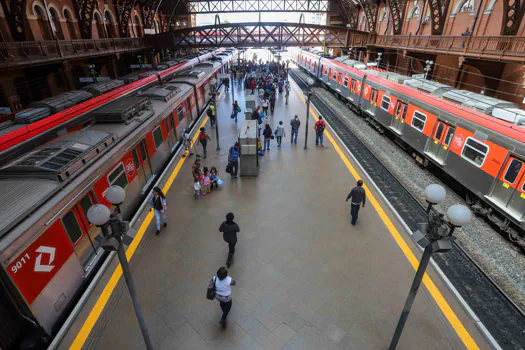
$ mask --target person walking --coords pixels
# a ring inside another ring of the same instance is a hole
[[[186,157],[186,155],[190,155],[189,156],[193,155],[193,153],[191,147],[191,137],[190,132],[188,128],[184,129],[182,137],[183,141],[183,146],[185,147],[185,151],[182,157]]]
[[[236,281],[229,276],[228,275],[228,270],[222,265],[209,283],[208,288],[215,287],[215,297],[219,302],[222,311],[222,315],[219,324],[223,329],[227,327],[226,320],[232,306],[232,297],[231,286],[236,285]]]
[[[237,223],[234,222],[234,214],[230,212],[226,216],[226,221],[222,222],[218,230],[223,234],[223,239],[228,245],[228,255],[226,263],[226,267],[230,267],[233,261],[235,250],[235,246],[237,242],[237,233],[241,231]]]
[[[321,148],[322,147],[324,147],[323,142],[323,136],[326,125],[326,124],[321,116],[319,116],[319,120],[315,123],[316,139],[316,146],[318,146],[320,141]]]
[[[238,114],[241,110],[241,109],[238,104],[237,100],[235,100],[232,106],[232,113],[234,120],[235,118],[235,123],[237,123]]]
[[[236,178],[237,176],[239,160],[240,151],[240,147],[238,142],[237,142],[233,145],[235,146],[230,147],[228,155],[228,161],[232,166],[232,170],[231,175],[232,179]]]
[[[166,207],[167,205],[165,196],[162,191],[159,187],[154,187],[152,196],[150,202],[150,206],[154,213],[156,220],[156,235],[160,235],[161,223],[161,215],[164,223],[163,227],[167,227],[167,218]]]
[[[360,207],[362,205],[363,209],[365,206],[366,198],[366,194],[365,189],[361,186],[363,186],[363,181],[358,179],[357,186],[352,189],[346,198],[346,201],[351,200],[351,224],[354,225],[356,224]]]
[[[286,137],[284,128],[283,123],[282,121],[279,121],[279,124],[276,129],[275,133],[277,140],[278,147],[280,150],[281,146],[282,138],[285,137]]]
[[[272,131],[268,123],[267,125],[266,123],[265,128],[263,131],[264,140],[264,144],[263,151],[269,151],[270,149],[270,142],[273,135],[272,136]]]
[[[207,156],[207,143],[209,139],[210,141],[210,137],[208,136],[204,127],[201,127],[200,129],[199,140],[202,146],[203,150],[203,158],[206,158]]]
[[[268,108],[269,104],[268,99],[264,99],[262,103],[263,111],[266,116],[268,116]]]
[[[270,102],[269,100],[270,106],[270,112],[273,117],[274,114],[276,100],[276,96],[275,92],[273,92],[270,97]]]
[[[300,121],[297,115],[295,115],[294,120],[293,118],[290,122],[291,128],[291,143],[296,144],[297,144],[297,141],[298,133],[300,125]]]
[[[207,110],[207,116],[209,117],[211,126],[214,126],[215,122],[215,108],[212,101],[210,103]]]

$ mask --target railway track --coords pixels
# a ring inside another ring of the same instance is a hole
[[[525,349],[525,314],[513,302],[468,255],[459,245],[454,242],[454,249],[445,254],[436,254],[432,257],[459,293],[497,342],[504,349]],[[311,101],[323,116],[325,120],[332,128],[379,188],[410,229],[414,231],[418,229],[418,223],[427,222],[426,210],[418,201],[351,130],[345,123],[320,97],[313,93]],[[301,89],[305,92],[308,85],[291,69],[290,75]]]

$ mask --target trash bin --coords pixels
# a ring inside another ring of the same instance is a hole
[[[240,159],[240,176],[258,176],[258,151],[257,146],[258,142],[257,135],[257,121],[251,120],[244,120],[242,126],[239,137],[239,142],[241,150]]]

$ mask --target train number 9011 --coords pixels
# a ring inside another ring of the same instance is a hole
[[[16,274],[23,266],[27,264],[30,259],[30,255],[27,253],[26,253],[18,259],[18,261],[11,266],[11,269],[12,273]]]

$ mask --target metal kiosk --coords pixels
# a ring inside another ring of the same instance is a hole
[[[257,146],[258,142],[257,135],[257,121],[253,120],[244,120],[242,126],[239,137],[239,142],[241,150],[240,159],[240,176],[258,176],[258,151]]]

